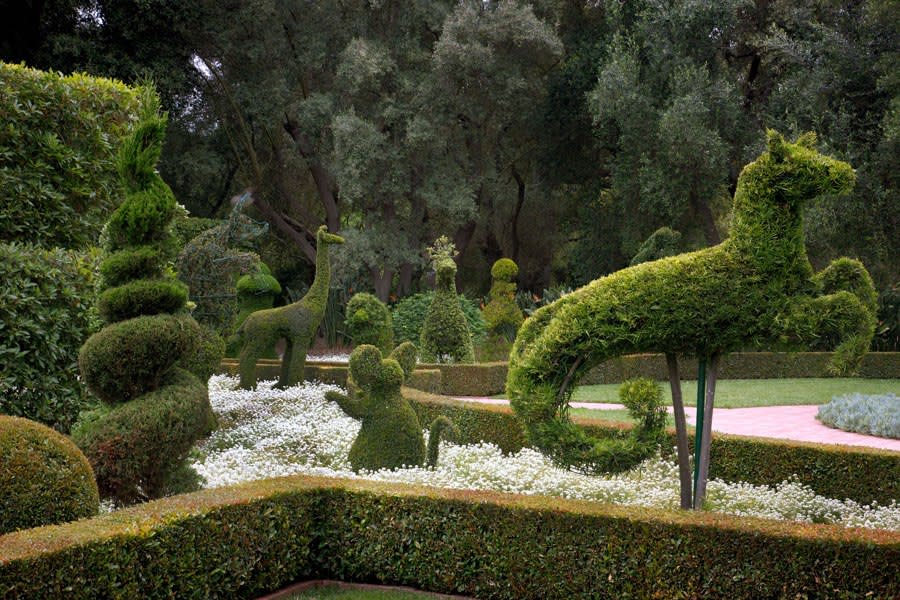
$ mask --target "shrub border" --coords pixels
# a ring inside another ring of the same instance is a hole
[[[616,506],[554,498],[428,488],[376,482],[295,476],[260,481],[165,499],[88,520],[16,532],[0,538],[0,597],[145,598],[255,597],[299,580],[319,578],[413,586],[426,591],[467,594],[483,598],[614,598],[791,597],[890,598],[900,596],[896,567],[900,559],[900,532],[842,528],[836,526],[799,524],[723,515]]]
[[[717,478],[729,482],[744,482],[760,485],[774,485],[793,478],[826,497],[852,500],[865,504],[874,502],[884,505],[900,498],[900,452],[871,448],[742,436],[714,433],[711,446],[710,478]],[[453,420],[459,431],[458,443],[491,442],[506,452],[515,452],[528,445],[523,429],[509,406],[479,404],[439,396],[404,387],[404,395],[412,401],[421,422],[429,422],[441,414]],[[630,425],[576,417],[576,422],[588,429],[591,435],[602,438],[625,436],[630,429]],[[668,432],[668,450],[675,447],[675,430],[671,427]],[[693,445],[692,431],[688,437]]]

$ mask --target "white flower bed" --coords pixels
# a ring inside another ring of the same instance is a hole
[[[272,389],[272,382],[263,382],[255,392],[236,390],[237,379],[215,375],[210,381],[210,399],[220,421],[220,429],[194,451],[194,467],[206,480],[208,488],[287,474],[304,474],[392,481],[462,489],[481,489],[527,494],[535,494],[674,509],[679,505],[677,465],[659,457],[648,460],[632,471],[618,476],[590,476],[559,469],[538,452],[528,449],[506,456],[495,446],[488,444],[461,446],[442,442],[438,467],[433,470],[414,468],[354,475],[346,458],[360,423],[346,416],[337,406],[323,399],[326,390],[339,388],[330,384],[309,383],[284,390]],[[823,498],[797,482],[784,482],[774,488],[712,480],[708,483],[708,502],[712,510],[748,516],[900,530],[900,506],[895,499],[889,506],[864,506],[852,501]]]

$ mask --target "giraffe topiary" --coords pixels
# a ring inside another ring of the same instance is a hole
[[[573,386],[585,372],[607,359],[629,353],[660,352],[670,357],[670,379],[677,380],[677,355],[714,359],[726,352],[749,347],[805,348],[829,339],[835,350],[831,373],[851,373],[866,351],[875,329],[872,280],[859,262],[842,259],[815,276],[803,243],[802,204],[818,195],[849,193],[856,178],[851,166],[815,152],[815,135],[807,134],[791,144],[772,131],[768,132],[767,151],[742,171],[735,196],[730,237],[718,246],[634,266],[603,277],[535,312],[523,325],[511,352],[506,391],[533,444],[565,466],[594,472],[627,470],[656,449],[644,443],[640,452],[630,451],[639,440],[594,440],[568,420],[567,409]],[[711,406],[709,386],[706,401]]]
[[[329,245],[344,243],[344,238],[328,232],[327,227],[322,225],[317,232],[316,274],[313,283],[303,298],[289,305],[254,312],[247,317],[237,332],[242,344],[240,355],[240,386],[244,389],[254,389],[256,384],[255,370],[257,361],[282,338],[286,341],[278,387],[283,388],[291,386],[303,380],[306,354],[326,310],[330,278]]]
[[[427,451],[421,424],[410,402],[401,395],[401,385],[411,375],[416,363],[416,348],[411,342],[403,342],[385,360],[377,346],[363,344],[355,348],[350,358],[348,387],[351,391],[350,396],[328,391],[326,398],[337,403],[348,416],[362,421],[362,425],[349,453],[349,460],[354,471],[366,470],[370,471],[427,465],[433,468],[437,462],[439,441],[444,431],[454,428],[447,417],[439,416],[431,423]]]

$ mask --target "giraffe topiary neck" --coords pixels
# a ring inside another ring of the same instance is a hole
[[[316,270],[313,282],[303,300],[312,309],[319,313],[324,313],[327,303],[330,281],[330,265],[328,248],[329,244],[325,243],[320,240],[317,248],[316,265]]]

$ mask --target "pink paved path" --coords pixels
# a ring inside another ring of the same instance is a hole
[[[775,438],[822,443],[872,447],[900,452],[900,440],[884,438],[842,431],[824,426],[815,417],[819,407],[815,405],[799,406],[779,406],[748,408],[715,408],[713,416],[713,430],[724,433],[747,436]],[[600,410],[625,408],[620,404],[572,402],[571,407]],[[473,397],[458,397],[459,400],[501,405],[508,404],[508,400]],[[692,407],[685,407],[688,423],[694,425],[696,409]]]

